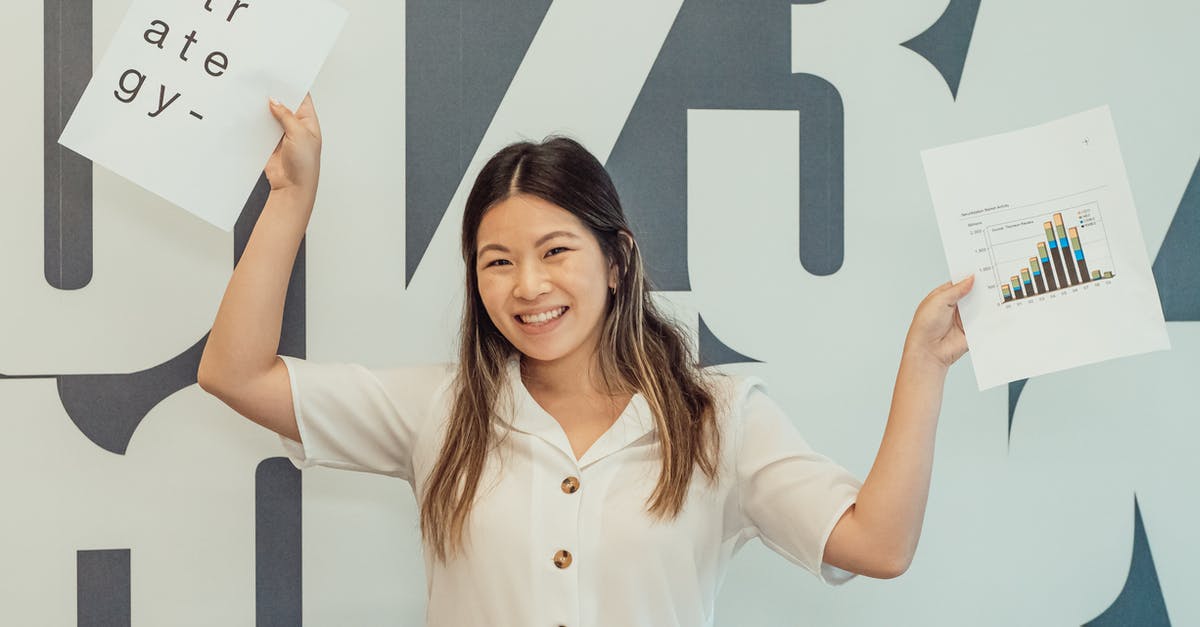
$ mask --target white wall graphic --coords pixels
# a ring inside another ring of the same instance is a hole
[[[462,295],[456,235],[467,188],[486,158],[509,141],[567,132],[593,150],[613,172],[667,301],[714,355],[745,355],[727,369],[761,375],[813,446],[865,478],[882,434],[905,331],[919,299],[948,277],[919,157],[922,148],[1032,124],[1103,104],[1111,107],[1168,321],[1172,350],[1080,368],[980,394],[964,358],[948,378],[925,530],[911,570],[895,581],[864,579],[833,590],[755,542],[735,558],[717,605],[717,625],[1187,625],[1200,623],[1200,598],[1193,593],[1200,543],[1196,543],[1200,359],[1200,118],[1197,114],[1200,5],[1190,2],[1132,3],[1018,0],[759,2],[592,0],[491,3],[463,0],[341,1],[351,15],[312,92],[325,132],[321,189],[287,307],[281,352],[378,366],[450,359]],[[385,478],[319,469],[303,471],[301,487],[277,464],[277,438],[238,416],[194,385],[199,352],[262,195],[252,195],[234,234],[221,231],[120,178],[54,149],[53,141],[127,6],[120,0],[47,0],[7,5],[0,27],[5,135],[0,149],[0,505],[0,625],[43,625],[312,625],[418,625],[423,620],[425,595],[415,502],[406,485]]]

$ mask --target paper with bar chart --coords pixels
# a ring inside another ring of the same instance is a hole
[[[1162,310],[1108,107],[1101,107],[1039,126],[923,151],[922,158],[951,274],[957,280],[975,274],[975,285],[959,306],[979,389],[1108,359],[1170,348]]]

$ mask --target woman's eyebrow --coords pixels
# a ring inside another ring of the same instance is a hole
[[[566,237],[576,239],[580,237],[573,232],[560,230],[548,233],[539,238],[534,245],[539,246],[556,237]]]
[[[534,244],[535,247],[539,246],[556,237],[566,237],[574,239],[579,239],[578,235],[572,232],[560,230],[548,233],[538,238]],[[502,245],[494,243],[490,243],[483,246],[477,251],[477,257],[490,250],[495,250],[506,253],[511,252],[508,248]]]

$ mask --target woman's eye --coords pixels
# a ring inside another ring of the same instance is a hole
[[[500,259],[493,260],[484,264],[484,268],[505,264],[511,265],[508,259]],[[555,247],[547,251],[546,256],[552,256],[561,252],[570,250],[568,247]]]

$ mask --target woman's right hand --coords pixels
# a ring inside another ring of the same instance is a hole
[[[283,190],[294,190],[315,195],[320,171],[321,134],[319,122],[309,93],[294,113],[281,103],[272,100],[269,104],[270,111],[284,129],[284,134],[266,164],[265,173],[271,185],[272,192]]]

